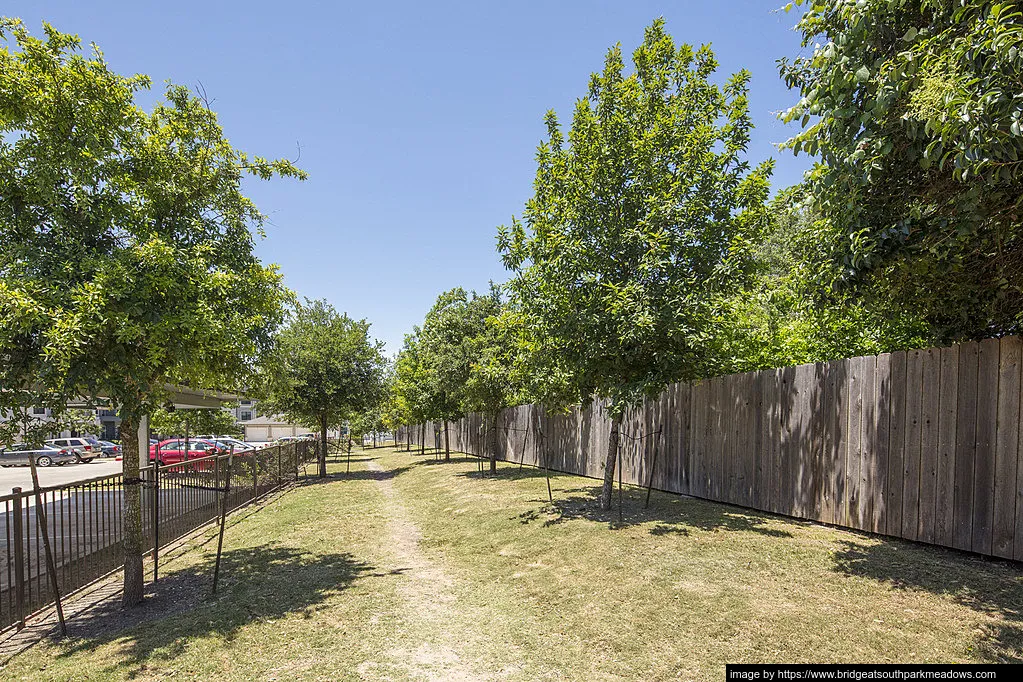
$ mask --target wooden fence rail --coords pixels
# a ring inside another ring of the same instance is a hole
[[[1015,560],[1023,560],[1023,434],[1021,430],[1021,374],[1023,342],[1020,337],[1004,337],[950,347],[908,351],[746,373],[669,386],[656,400],[651,400],[624,415],[622,446],[623,481],[647,486],[652,472],[654,488],[731,504]],[[503,410],[497,417],[499,459],[540,466],[545,452],[552,469],[601,479],[611,423],[600,402],[556,416],[530,404]],[[484,456],[488,422],[482,415],[472,414],[447,425],[451,450]],[[411,442],[444,448],[440,423],[411,429]]]

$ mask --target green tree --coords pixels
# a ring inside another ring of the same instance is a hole
[[[429,371],[424,361],[420,337],[420,329],[417,325],[404,339],[403,347],[396,358],[394,379],[390,388],[393,404],[409,429],[409,437],[415,424],[421,424],[421,433],[422,437],[421,452],[425,452],[425,424],[431,412],[431,387]]]
[[[553,112],[547,113],[548,140],[539,146],[535,194],[525,206],[525,226],[517,221],[499,233],[499,248],[514,276],[510,283],[524,330],[523,345],[533,366],[563,377],[577,400],[607,399],[611,428],[601,505],[609,509],[622,411],[628,406],[676,379],[698,377],[706,365],[713,328],[713,302],[720,291],[740,285],[752,245],[764,223],[771,161],[751,170],[744,154],[752,127],[747,100],[748,72],[740,71],[721,86],[709,82],[718,65],[709,47],[676,46],[659,19],[648,30],[632,58],[636,69],[627,76],[619,45],[609,50],[603,72],[591,77],[588,95],[577,103],[567,141]]]
[[[383,374],[385,367],[381,343],[369,336],[370,324],[364,320],[354,320],[338,312],[324,300],[307,301],[296,306],[292,317],[277,337],[274,351],[269,354],[263,373],[265,397],[262,409],[267,413],[280,413],[299,423],[318,428],[320,433],[319,476],[326,477],[327,432],[329,427],[338,427],[351,415],[361,412],[378,403],[383,393]]]
[[[138,430],[142,416],[167,401],[167,383],[186,384],[196,388],[233,388],[249,373],[253,358],[267,349],[289,295],[276,268],[262,265],[253,253],[253,232],[259,232],[265,218],[242,192],[242,175],[305,177],[291,162],[251,158],[230,145],[206,101],[173,84],[166,89],[166,100],[147,114],[134,104],[135,93],[150,84],[145,76],[123,77],[111,71],[97,48],[89,58],[80,54],[80,40],[45,25],[45,40],[32,37],[18,21],[4,19],[0,31],[6,46],[0,53],[0,277],[0,357],[0,385],[54,397],[58,408],[74,396],[107,395],[120,414],[123,447],[125,550],[123,602],[128,606],[142,601],[143,589]]]
[[[471,326],[464,340],[464,355],[469,361],[461,398],[462,412],[482,412],[487,418],[488,437],[485,439],[490,452],[490,470],[496,472],[497,452],[497,417],[500,410],[513,404],[518,399],[527,397],[516,389],[519,385],[515,371],[517,355],[516,339],[506,305],[498,288],[492,286],[489,295],[474,297],[468,307],[466,317]]]
[[[852,290],[860,299],[875,296],[890,298],[928,321],[932,343],[1017,332],[1023,323],[1023,153],[1023,6],[1016,2],[914,0],[845,2],[841,0],[815,0],[797,25],[809,54],[781,62],[781,73],[789,86],[798,89],[802,98],[782,116],[785,121],[799,120],[804,129],[785,144],[790,149],[820,156],[809,178],[812,193],[829,229],[820,234],[838,268],[834,285]]]
[[[238,435],[242,432],[234,415],[222,409],[202,409],[170,410],[164,408],[159,408],[150,415],[150,428],[153,433],[169,436],[178,436],[183,435],[187,432],[192,435],[201,434],[215,435],[232,434]]]
[[[838,276],[838,266],[830,257],[829,246],[830,224],[816,211],[805,187],[798,186],[781,191],[770,203],[771,221],[754,252],[753,265],[746,287],[723,294],[716,305],[717,317],[712,357],[717,359],[714,374],[736,373],[772,367],[780,367],[890,351],[926,345],[928,337],[926,325],[918,313],[906,308],[879,290],[868,296],[856,297],[848,290],[830,286]]]
[[[495,401],[484,397],[481,361],[486,362],[493,359],[488,354],[487,340],[494,338],[487,321],[501,313],[500,290],[493,284],[487,294],[468,293],[460,287],[441,294],[425,318],[419,335],[420,351],[427,374],[427,391],[428,419],[443,421],[445,436],[445,458],[451,459],[447,436],[448,422],[472,410],[484,411],[493,418],[499,409],[506,406],[505,400]]]

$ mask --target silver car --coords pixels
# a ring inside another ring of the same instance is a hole
[[[15,444],[0,448],[0,466],[29,465],[31,459],[35,459],[37,466],[46,467],[53,465],[62,466],[67,463],[77,461],[77,456],[73,450],[59,448],[47,445],[38,448],[34,448],[27,444]]]
[[[93,439],[78,437],[73,437],[69,438],[59,438],[47,440],[45,444],[60,449],[67,449],[73,451],[78,461],[84,463],[90,462],[101,454],[101,448],[97,441],[94,445]]]

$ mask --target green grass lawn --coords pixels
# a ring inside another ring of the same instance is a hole
[[[146,607],[126,615],[114,611],[73,626],[70,642],[42,644],[16,657],[0,674],[9,679],[424,680],[615,680],[722,679],[725,662],[838,661],[1023,661],[1023,568],[945,550],[881,539],[655,492],[649,510],[643,510],[643,491],[626,489],[624,522],[596,510],[596,481],[560,474],[553,479],[556,506],[548,505],[543,472],[504,464],[496,477],[478,478],[475,460],[437,462],[433,457],[380,449],[357,452],[350,477],[303,486],[227,527],[222,589],[216,601],[207,599],[213,543],[182,554],[162,569],[161,589]]]

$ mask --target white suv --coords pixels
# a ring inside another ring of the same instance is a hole
[[[73,450],[78,462],[85,463],[90,462],[101,454],[101,446],[92,444],[91,439],[77,438],[61,438],[46,440],[46,444],[59,448]]]

